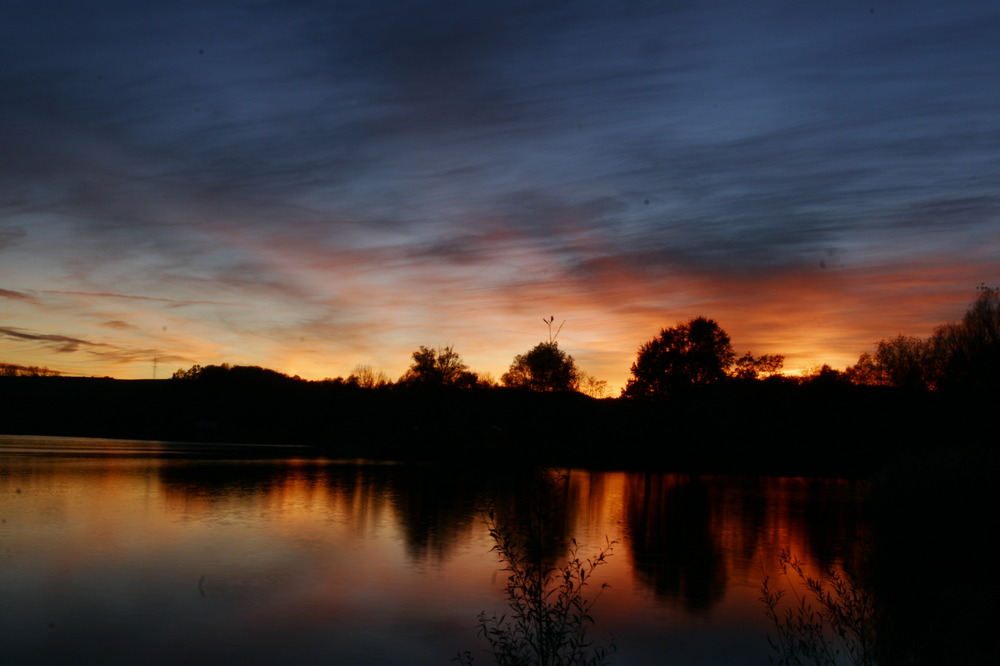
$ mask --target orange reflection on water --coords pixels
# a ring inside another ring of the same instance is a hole
[[[576,533],[585,534],[592,549],[601,545],[605,536],[619,541],[614,550],[615,567],[606,572],[617,584],[638,585],[660,598],[697,614],[715,608],[724,598],[745,607],[756,607],[763,575],[776,572],[780,552],[788,549],[806,562],[811,575],[857,555],[861,527],[858,508],[864,484],[850,481],[771,477],[738,477],[677,474],[573,471],[568,479]]]
[[[505,613],[504,574],[481,514],[487,506],[507,507],[514,518],[524,506],[523,483],[511,477],[429,467],[350,465],[238,456],[177,455],[154,449],[100,456],[76,450],[61,456],[1,454],[0,488],[5,566],[0,582],[27,605],[16,617],[5,617],[7,635],[29,637],[35,620],[77,629],[50,635],[43,648],[27,639],[11,646],[13,656],[68,649],[85,634],[111,651],[107,664],[154,653],[181,659],[180,646],[198,645],[207,654],[222,650],[253,663],[353,658],[384,663],[439,663],[461,649],[482,647],[475,628],[479,611]],[[857,541],[858,485],[837,481],[571,470],[561,487],[551,526],[558,545],[577,539],[580,557],[589,557],[614,539],[612,557],[595,571],[589,594],[610,583],[594,608],[594,637],[615,634],[623,663],[646,663],[679,644],[717,664],[731,655],[766,649],[767,624],[757,603],[764,569],[775,566],[780,550],[789,546],[812,567],[849,558]],[[756,636],[748,645],[738,632]]]

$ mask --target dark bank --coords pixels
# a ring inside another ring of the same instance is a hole
[[[694,389],[669,401],[612,399],[596,400],[574,392],[543,393],[513,389],[360,389],[354,386],[303,381],[261,371],[257,377],[222,377],[206,381],[31,377],[0,377],[0,398],[4,405],[0,430],[7,433],[183,441],[314,445],[321,454],[333,457],[506,464],[510,462],[597,468],[651,468],[679,471],[868,476],[899,454],[982,441],[990,426],[993,403],[991,395],[916,391],[816,381],[804,386],[780,380],[729,382]]]

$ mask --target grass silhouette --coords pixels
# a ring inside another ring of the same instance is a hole
[[[772,650],[771,663],[780,666],[839,666],[843,664],[858,666],[873,666],[878,663],[875,627],[876,623],[876,607],[873,597],[847,573],[830,569],[820,578],[809,577],[804,571],[802,562],[786,548],[779,556],[780,574],[788,583],[787,589],[773,588],[770,577],[764,576],[761,600],[766,615],[775,626],[776,636],[767,636]],[[791,603],[782,603],[786,598],[795,600]]]

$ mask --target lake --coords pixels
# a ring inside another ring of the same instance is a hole
[[[486,665],[485,642],[476,632],[479,612],[504,613],[504,575],[483,518],[489,507],[513,517],[523,508],[523,476],[508,471],[327,460],[308,448],[179,444],[110,440],[0,436],[0,651],[6,664],[180,664],[445,664],[465,649]],[[565,562],[570,538],[577,539],[580,556],[590,556],[615,540],[606,564],[595,570],[588,596],[598,594],[589,635],[598,640],[614,635],[613,664],[768,664],[768,623],[759,601],[764,573],[774,574],[781,549],[791,548],[811,572],[856,561],[867,529],[862,518],[866,483],[844,480],[564,470],[565,479],[553,481],[551,532],[553,559]]]

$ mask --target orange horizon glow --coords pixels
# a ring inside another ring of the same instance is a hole
[[[622,267],[605,266],[595,282],[556,276],[544,283],[517,287],[489,306],[467,298],[452,304],[427,303],[425,310],[415,309],[410,292],[401,292],[399,306],[365,311],[365,320],[340,328],[350,336],[325,340],[301,325],[298,336],[281,345],[278,340],[295,334],[297,326],[279,321],[270,333],[254,320],[256,330],[227,330],[204,315],[214,307],[240,313],[255,309],[248,305],[179,307],[125,296],[59,292],[36,295],[39,303],[11,303],[20,330],[58,331],[62,337],[94,341],[89,345],[5,338],[0,344],[0,362],[47,367],[67,375],[108,376],[124,379],[153,378],[167,378],[177,369],[215,364],[256,365],[313,380],[349,375],[357,365],[368,364],[395,380],[405,372],[417,347],[452,345],[471,369],[500,379],[515,355],[525,352],[548,335],[542,317],[554,313],[558,322],[566,321],[557,341],[584,372],[607,381],[613,396],[623,387],[639,346],[665,328],[698,316],[712,317],[726,330],[737,353],[784,354],[784,374],[796,376],[824,364],[840,369],[851,365],[878,340],[901,334],[928,337],[936,326],[959,319],[973,298],[976,280],[988,267],[971,263],[956,267],[943,260],[919,271],[886,273],[869,268],[806,269],[791,275],[759,276],[742,280],[693,274],[672,281],[676,288],[665,295]],[[412,313],[413,322],[393,321],[393,310]],[[104,347],[128,351],[115,357],[100,355]],[[67,320],[65,312],[82,312]]]
[[[345,376],[362,364],[400,378],[418,347],[453,347],[472,370],[499,378],[514,359],[547,337],[542,317],[567,321],[557,341],[583,371],[620,391],[640,346],[666,328],[702,315],[715,320],[730,336],[736,353],[782,354],[789,376],[823,365],[845,369],[878,340],[902,334],[922,337],[962,315],[978,284],[1000,281],[1000,211],[995,82],[1000,76],[991,10],[973,3],[882,13],[836,3],[811,3],[794,12],[692,4],[556,5],[529,3],[501,16],[475,5],[417,13],[389,2],[331,16],[324,4],[277,6],[234,14],[228,5],[207,0],[197,9],[152,14],[117,5],[108,11],[122,30],[104,35],[108,17],[67,4],[64,11],[24,10],[6,36],[10,57],[3,64],[8,103],[0,209],[0,363],[47,367],[67,375],[159,379],[196,364],[258,365],[311,380]],[[207,49],[190,25],[224,25]],[[591,48],[598,33],[608,49]]]

